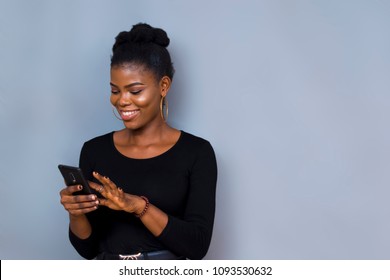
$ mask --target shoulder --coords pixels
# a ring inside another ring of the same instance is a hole
[[[180,152],[182,156],[186,158],[191,166],[193,172],[201,172],[197,174],[208,174],[216,177],[217,171],[217,165],[216,156],[213,148],[210,142],[205,139],[186,132],[182,132],[181,140],[181,148]]]
[[[205,139],[187,132],[186,131],[182,131],[181,139],[180,140],[185,144],[189,146],[196,147],[201,147],[205,145],[211,145],[209,141]]]
[[[180,139],[180,144],[181,148],[192,154],[198,155],[201,153],[215,154],[212,146],[210,142],[207,140],[203,138],[184,131],[183,130]]]

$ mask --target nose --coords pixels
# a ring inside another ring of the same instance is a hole
[[[119,97],[118,104],[121,106],[127,106],[132,104],[131,98],[131,94],[128,92],[122,92]]]

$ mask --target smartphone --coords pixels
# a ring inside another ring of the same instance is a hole
[[[91,194],[92,192],[87,180],[85,178],[83,174],[81,169],[78,167],[64,165],[60,164],[58,167],[64,179],[67,186],[76,185],[82,185],[83,189],[80,191],[74,193],[74,195],[85,194]]]

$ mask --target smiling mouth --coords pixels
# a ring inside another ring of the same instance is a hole
[[[132,110],[130,111],[120,111],[120,114],[123,120],[126,121],[130,120],[134,118],[139,114],[139,110]]]

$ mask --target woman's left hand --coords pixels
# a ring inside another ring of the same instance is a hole
[[[139,207],[139,203],[144,201],[140,197],[133,195],[125,193],[122,189],[117,187],[115,183],[113,182],[107,177],[101,175],[96,172],[93,172],[93,176],[101,183],[101,185],[90,181],[89,183],[91,188],[100,193],[104,198],[99,198],[99,204],[105,206],[109,207],[110,209],[117,210],[122,210],[127,212],[132,213],[136,212]]]
[[[168,221],[168,215],[158,208],[151,204],[145,201],[142,197],[126,193],[107,177],[101,175],[96,172],[93,172],[93,176],[102,184],[98,184],[93,182],[89,182],[91,188],[102,194],[103,198],[99,198],[99,205],[102,205],[114,210],[120,210],[139,215],[147,209],[146,215],[142,215],[140,219],[151,233],[155,236],[159,236],[167,225]]]

